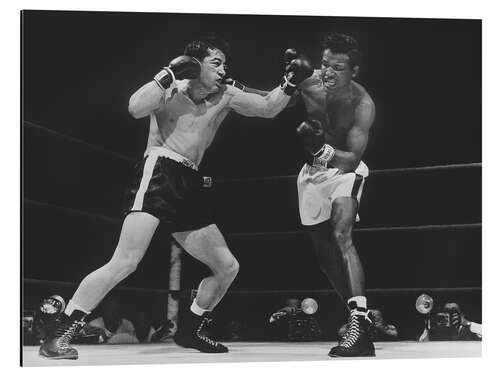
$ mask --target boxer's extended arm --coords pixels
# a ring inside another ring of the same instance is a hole
[[[235,87],[245,92],[256,94],[263,96],[265,96],[270,92],[268,91],[260,90],[248,87],[240,82],[231,78],[227,78],[226,77],[225,82],[226,85]]]
[[[287,104],[290,99],[290,96],[284,93],[281,87],[278,87],[269,92],[266,96],[245,92],[235,88],[228,87],[228,90],[232,96],[227,105],[241,115],[252,117],[263,117],[270,118],[276,116]]]
[[[294,94],[297,90],[298,85],[313,74],[313,70],[310,61],[304,56],[293,58],[285,68],[285,74],[283,77],[281,86],[274,89],[265,96],[261,96],[257,94],[247,93],[233,87],[229,86],[230,92],[232,96],[228,104],[230,108],[243,115],[247,116],[270,117],[274,117],[286,106],[290,99],[290,96]]]
[[[245,87],[243,91],[254,94],[257,94],[261,96],[265,96],[269,94],[269,91],[260,90],[248,87]]]
[[[271,91],[266,91],[253,88],[246,86],[239,82],[235,80],[231,79],[227,79],[226,84],[236,87],[240,89],[245,92],[257,94],[262,96],[266,96]],[[286,107],[287,108],[294,106],[299,100],[301,98],[298,90],[291,95],[291,98]]]
[[[373,102],[361,102],[355,111],[354,125],[348,133],[346,141],[346,150],[342,150],[336,149],[332,159],[328,164],[344,171],[354,171],[358,166],[360,162],[367,145],[369,136],[369,132],[374,120],[375,114],[375,107]]]

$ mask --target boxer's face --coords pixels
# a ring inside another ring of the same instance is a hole
[[[224,76],[225,76],[225,65],[226,59],[224,54],[220,50],[216,49],[209,49],[209,55],[205,57],[201,63],[200,83],[209,93],[213,93],[217,92],[221,88]]]
[[[349,61],[349,57],[347,54],[339,53],[334,53],[329,48],[323,51],[321,66],[321,79],[326,90],[332,90],[350,85],[351,80],[358,74],[358,67],[351,68]]]

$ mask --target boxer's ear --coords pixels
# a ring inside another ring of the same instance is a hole
[[[353,67],[352,72],[353,70],[352,77],[353,78],[354,78],[358,76],[359,72],[359,65],[358,67],[357,65]]]

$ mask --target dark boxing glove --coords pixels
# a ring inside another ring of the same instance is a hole
[[[299,57],[299,55],[296,49],[292,48],[290,48],[286,50],[284,54],[285,70],[287,70],[291,62],[295,59]]]
[[[198,78],[200,74],[201,70],[201,66],[198,60],[192,57],[183,55],[176,58],[171,61],[168,66],[163,68],[159,73],[155,75],[154,80],[159,86],[162,90],[166,90],[171,85],[174,80],[193,79]]]
[[[311,63],[307,57],[303,55],[299,55],[295,49],[291,48],[286,50],[284,55],[285,65],[285,74],[283,78],[282,85],[284,92],[288,95],[292,95],[295,91],[297,89],[297,85],[309,77],[313,74],[313,69]]]
[[[301,123],[296,129],[297,133],[302,140],[305,148],[309,151],[312,156],[312,165],[319,166],[327,167],[329,162],[333,159],[335,153],[335,149],[325,142],[325,136],[320,122],[316,120],[310,119]]]

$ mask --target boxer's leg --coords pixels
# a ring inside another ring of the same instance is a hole
[[[330,350],[329,355],[333,357],[374,356],[375,352],[373,344],[369,336],[369,331],[372,326],[368,313],[364,285],[365,278],[363,268],[355,247],[352,240],[352,228],[356,217],[358,204],[356,199],[349,197],[340,197],[335,199],[332,205],[332,210],[330,222],[330,231],[331,235],[332,251],[337,252],[341,259],[346,278],[348,289],[347,300],[350,311],[350,315],[346,333],[343,336],[339,345],[334,347]]]
[[[152,237],[159,223],[158,219],[144,212],[135,212],[129,214],[124,221],[119,241],[111,260],[102,267],[93,272],[83,279],[73,297],[66,308],[65,313],[59,315],[48,336],[40,347],[39,355],[53,359],[78,359],[78,352],[69,345],[72,339],[82,324],[84,318],[102,299],[111,289],[127,276],[134,271],[147,250]]]
[[[91,273],[83,279],[68,305],[66,309],[67,316],[71,314],[75,308],[88,313],[93,310],[111,289],[135,270],[142,259],[147,249],[159,223],[159,219],[145,212],[131,212],[124,220],[118,244],[110,261],[100,268]]]
[[[174,233],[173,236],[178,242],[189,254],[209,267],[212,271],[212,275],[203,279],[199,285],[198,292],[175,337],[176,343],[184,347],[194,348],[203,352],[219,353],[228,352],[227,347],[207,337],[203,332],[208,320],[206,319],[207,315],[218,303],[224,295],[236,276],[239,268],[239,264],[227,246],[223,237],[216,225],[212,224],[201,229],[191,231]]]
[[[201,229],[191,231],[174,233],[173,236],[177,241],[189,254],[209,267],[212,271],[212,275],[202,280],[199,286],[195,302],[201,309],[209,311],[213,309],[224,295],[238,273],[239,265],[236,259],[230,251],[222,235],[216,225],[213,224]]]
[[[346,297],[350,298],[354,296],[365,296],[365,291],[364,286],[365,282],[364,271],[356,249],[353,243],[352,236],[352,229],[356,218],[358,203],[354,198],[348,197],[340,197],[335,199],[332,205],[332,212],[330,222],[330,230],[333,247],[333,251],[338,253],[341,257],[348,283],[348,294]]]
[[[344,266],[342,255],[340,251],[335,251],[335,245],[333,244],[331,232],[331,224],[329,220],[310,227],[310,234],[314,244],[319,265],[324,274],[325,274],[333,287],[340,296],[342,300],[346,301],[351,295],[350,287]]]

